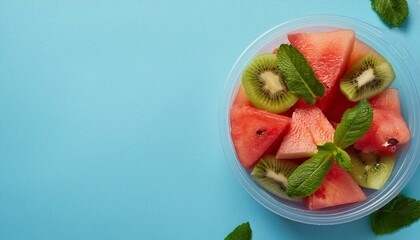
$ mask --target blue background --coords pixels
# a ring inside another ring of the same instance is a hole
[[[223,0],[201,1],[186,0],[176,1],[110,1],[104,0],[42,1],[0,0],[0,239],[222,239],[238,224],[249,221],[254,232],[254,239],[373,239],[368,217],[339,226],[314,226],[296,223],[282,218],[268,211],[250,197],[232,174],[221,147],[218,128],[219,101],[226,78],[237,57],[253,40],[270,28],[290,19],[311,14],[334,14],[352,17],[379,27],[386,27],[373,10],[368,0],[336,1],[255,1]],[[418,1],[409,0],[410,19],[402,28],[396,29],[407,41],[414,57],[420,63],[420,6]],[[420,222],[380,239],[420,239]],[[420,199],[420,171],[418,170],[403,192],[408,196]]]

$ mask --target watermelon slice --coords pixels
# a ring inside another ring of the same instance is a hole
[[[292,116],[291,124],[289,131],[285,135],[276,155],[276,159],[294,159],[298,158],[309,157],[313,155],[317,152],[317,147],[312,138],[311,134],[304,121],[299,115],[299,113],[295,111]]]
[[[310,210],[314,210],[324,208],[336,206],[344,204],[353,203],[366,200],[367,198],[365,194],[361,189],[358,184],[354,181],[350,174],[338,166],[335,162],[329,171],[328,171],[324,180],[321,186],[316,192],[309,196],[304,199],[304,203],[307,205]]]
[[[318,100],[317,103],[321,110],[325,110],[331,102],[334,97],[339,91],[339,81],[341,77],[346,69],[350,55],[353,49],[355,34],[353,30],[339,30],[335,31],[329,32],[305,33],[288,34],[288,38],[291,44],[299,50],[305,57],[313,69],[317,77],[323,84],[325,88],[325,95]]]
[[[351,54],[350,58],[348,62],[347,69],[349,69],[353,66],[360,60],[364,57],[368,55],[373,55],[379,58],[383,58],[379,53],[362,41],[358,39],[355,39],[354,44],[353,50]]]
[[[395,152],[398,144],[403,144],[407,143],[410,139],[410,131],[401,115],[389,110],[384,110],[373,108],[373,120],[370,128],[368,132],[355,142],[354,146],[355,148],[367,153],[373,152],[378,153],[390,154]]]
[[[287,117],[266,112],[246,105],[240,106],[233,105],[230,114],[231,128],[231,135],[238,159],[245,168],[249,168],[253,166],[270,146],[279,138],[283,136],[282,135],[287,129],[290,123],[291,119]]]
[[[276,155],[277,159],[291,159],[307,157],[314,155],[317,151],[317,145],[323,145],[324,143],[333,141],[334,129],[331,124],[318,107],[314,105],[303,108],[300,108],[295,110],[292,116],[291,127],[287,134],[285,134],[284,138]]]

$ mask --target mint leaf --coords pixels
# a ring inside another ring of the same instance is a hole
[[[330,142],[328,142],[323,145],[319,146],[317,146],[318,151],[317,154],[329,154],[334,152],[337,148],[335,144]]]
[[[367,132],[370,128],[373,117],[373,112],[372,108],[369,103],[366,99],[362,99],[359,104],[352,108],[347,110],[344,114],[340,123],[337,127],[334,134],[334,142],[337,147],[344,149],[351,145],[355,142]]]
[[[291,175],[288,180],[287,195],[292,198],[302,198],[307,196],[315,192],[321,185],[324,179],[326,174],[331,167],[333,162],[334,156],[335,155],[331,152],[327,153],[318,153],[314,156],[306,161],[297,168],[295,170]]]
[[[417,221],[420,217],[420,201],[412,198],[408,198],[401,194],[400,194],[383,207],[375,212],[371,216],[371,224],[373,232],[378,235],[391,233],[409,225]]]
[[[317,79],[311,67],[305,58],[294,46],[286,44],[281,44],[278,50],[277,55],[277,65],[280,71],[280,74],[285,82],[289,90],[296,96],[303,99],[306,103],[311,104],[316,103],[316,97],[324,96],[324,87],[322,83]]]
[[[371,0],[371,5],[373,9],[377,12],[383,21],[384,21],[388,24],[393,27],[396,27],[400,25],[407,19],[409,11],[408,5],[406,0]]]
[[[347,171],[351,171],[352,169],[352,164],[351,159],[347,152],[342,149],[337,147],[334,143],[328,142],[321,146],[317,146],[318,152],[316,153],[321,154],[334,154],[334,157],[336,161],[339,165],[340,167]]]
[[[252,236],[252,230],[251,230],[249,222],[246,222],[236,227],[225,239],[226,240],[251,240]]]
[[[352,164],[350,156],[347,153],[347,152],[340,148],[337,148],[335,154],[335,159],[337,163],[338,163],[340,167],[347,171],[352,171]]]

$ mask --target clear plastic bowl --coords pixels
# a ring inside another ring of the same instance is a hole
[[[248,46],[236,61],[228,77],[220,102],[220,118],[219,127],[221,140],[227,160],[234,174],[248,193],[263,206],[275,213],[286,218],[299,222],[318,225],[328,225],[344,223],[364,217],[385,205],[401,191],[413,175],[419,163],[418,149],[420,135],[419,130],[419,97],[415,84],[415,80],[420,74],[415,61],[406,47],[403,40],[390,30],[377,28],[355,19],[340,16],[328,15],[315,15],[292,20],[281,24],[267,31]],[[229,112],[240,85],[241,74],[244,68],[255,55],[264,52],[270,52],[281,43],[288,43],[287,34],[293,32],[306,32],[329,31],[338,28],[355,30],[356,37],[375,49],[391,63],[397,76],[392,87],[397,88],[399,92],[403,117],[406,121],[411,132],[411,142],[399,148],[397,161],[391,176],[383,188],[377,191],[364,189],[368,199],[362,202],[329,208],[324,210],[311,211],[301,202],[294,202],[281,199],[269,193],[256,183],[250,176],[250,171],[243,168],[237,158],[230,135]]]

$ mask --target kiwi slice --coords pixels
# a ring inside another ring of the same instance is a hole
[[[274,113],[279,113],[287,111],[297,100],[297,99],[288,89],[283,79],[282,79],[277,66],[277,58],[275,54],[269,53],[265,53],[257,56],[247,65],[242,75],[242,84],[249,100],[256,108],[268,111]]]
[[[288,178],[298,166],[295,162],[288,160],[279,160],[271,155],[267,155],[262,157],[258,163],[254,168],[251,175],[263,188],[275,195],[281,198],[296,201],[301,199],[293,199],[288,197],[286,192],[288,184]]]
[[[391,85],[395,78],[395,74],[393,69],[390,63],[383,58],[379,58],[373,55],[368,55],[357,62],[351,69],[347,71],[343,77],[340,82],[340,88],[342,93],[351,101],[358,101],[362,99],[368,99],[380,93],[386,88]]]
[[[360,151],[353,148],[348,148],[347,151],[352,160],[353,169],[350,173],[355,180],[359,185],[363,187],[377,190],[383,187],[386,182],[391,174],[396,160],[396,154],[386,154],[364,153]]]

